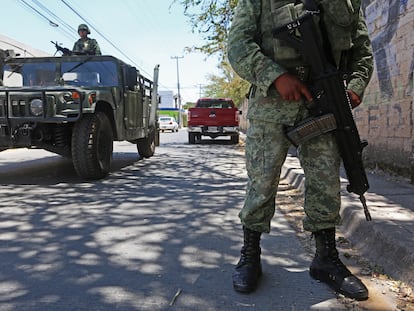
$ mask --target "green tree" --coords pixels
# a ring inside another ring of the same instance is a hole
[[[178,3],[184,7],[184,14],[188,17],[192,27],[193,32],[198,32],[206,43],[201,46],[195,47],[188,47],[188,50],[193,50],[202,52],[208,54],[206,55],[218,54],[225,58],[226,45],[228,32],[234,10],[237,4],[238,0],[173,0],[172,4]]]
[[[205,96],[210,97],[219,97],[232,98],[236,105],[239,106],[244,100],[249,87],[249,83],[238,76],[232,69],[229,63],[222,61],[220,68],[222,72],[222,75],[209,75],[208,79],[210,83],[204,88],[204,92]]]
[[[223,75],[209,75],[208,79],[210,82],[204,89],[205,96],[212,97],[225,97],[232,98],[238,106],[243,101],[248,90],[249,83],[243,80],[236,74],[228,63],[226,54],[228,33],[234,10],[239,0],[173,0],[173,4],[178,3],[183,6],[185,15],[189,18],[193,32],[198,32],[202,37],[205,44],[194,47],[186,47],[187,51],[198,51],[204,53],[208,56],[215,55],[219,55],[221,62],[218,66]]]

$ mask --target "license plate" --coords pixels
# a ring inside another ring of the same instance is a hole
[[[208,127],[208,131],[211,132],[218,132],[218,127]]]

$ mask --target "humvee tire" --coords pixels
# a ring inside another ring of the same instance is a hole
[[[144,158],[148,158],[154,155],[155,151],[156,141],[156,129],[153,127],[151,127],[149,136],[148,137],[142,138],[137,140],[137,149],[140,156]]]
[[[101,179],[109,174],[111,164],[113,149],[113,134],[110,122],[106,114],[98,111],[94,114],[86,114],[80,119],[76,123],[73,129],[71,144],[72,156],[73,165],[78,175],[84,179],[93,180]]]
[[[160,131],[158,130],[156,130],[155,139],[155,146],[158,146],[156,147],[160,146]]]

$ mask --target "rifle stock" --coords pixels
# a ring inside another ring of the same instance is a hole
[[[273,30],[273,36],[278,39],[285,41],[300,52],[306,63],[310,66],[311,72],[311,83],[310,88],[314,97],[314,101],[309,109],[311,110],[313,116],[316,117],[328,114],[333,114],[336,122],[336,128],[334,132],[339,150],[348,180],[347,191],[357,194],[363,206],[365,215],[367,221],[371,220],[364,195],[365,192],[369,189],[369,185],[362,161],[362,150],[367,145],[367,141],[361,141],[359,135],[352,113],[349,96],[346,91],[344,81],[338,69],[329,61],[330,57],[325,50],[315,23],[313,17],[319,11],[305,11],[306,13],[296,20]]]

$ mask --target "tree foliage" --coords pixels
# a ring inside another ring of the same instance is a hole
[[[185,15],[189,19],[193,32],[198,32],[202,37],[204,44],[200,46],[188,47],[187,51],[198,51],[210,56],[214,54],[220,56],[221,62],[218,66],[223,75],[208,75],[209,84],[204,89],[204,95],[210,97],[225,97],[232,98],[237,106],[243,101],[248,90],[249,83],[241,79],[233,70],[228,62],[226,53],[228,33],[234,10],[239,0],[173,0],[173,3],[178,3],[183,6]]]
[[[247,91],[249,87],[249,83],[238,76],[232,69],[228,62],[222,62],[220,67],[222,71],[222,75],[209,75],[208,79],[210,82],[204,89],[205,96],[210,97],[219,97],[232,98],[236,105],[238,106],[245,100]]]
[[[192,27],[193,32],[198,32],[206,43],[201,46],[195,47],[191,47],[188,49],[199,51],[211,55],[217,53],[223,57],[225,54],[228,31],[235,7],[236,7],[238,0],[173,0],[173,4],[178,3],[182,5],[184,9],[184,14],[188,17]]]

